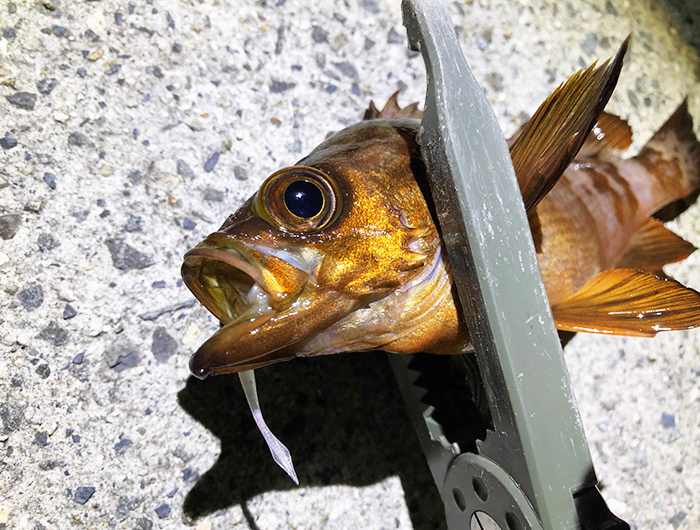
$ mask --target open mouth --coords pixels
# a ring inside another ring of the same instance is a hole
[[[294,334],[285,326],[295,319],[287,317],[298,312],[290,308],[306,285],[308,274],[282,260],[257,251],[232,246],[210,245],[213,241],[186,253],[182,269],[182,276],[187,286],[201,303],[222,323],[223,327],[204,343],[190,358],[190,370],[197,377],[204,378],[210,374],[237,372],[266,365],[281,360],[285,354],[281,350],[294,339]]]
[[[233,249],[196,248],[186,253],[181,275],[188,287],[203,305],[225,325],[229,324],[244,317],[250,317],[273,311],[270,303],[271,295],[274,299],[276,293],[270,293],[261,286],[265,284],[262,271],[248,262],[240,253]]]

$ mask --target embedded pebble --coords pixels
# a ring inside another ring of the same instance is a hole
[[[19,214],[7,214],[3,215],[0,215],[0,237],[5,240],[12,239],[16,234],[21,224],[22,220],[22,216]]]
[[[70,304],[66,304],[66,305],[63,312],[62,317],[64,320],[68,320],[76,316],[77,314],[77,310]]]
[[[14,29],[10,27],[5,27],[3,30],[3,37],[7,39],[12,39],[16,38],[16,33]]]
[[[662,412],[661,419],[661,423],[663,427],[668,428],[672,428],[676,426],[675,419],[675,415],[666,413],[667,412]]]
[[[594,52],[598,44],[598,37],[596,33],[587,33],[585,40],[581,44],[581,49],[586,55],[591,56]]]
[[[55,321],[51,321],[39,334],[37,338],[51,343],[56,346],[61,346],[68,343],[70,336],[67,330],[58,325]]]
[[[18,142],[15,138],[9,137],[4,137],[0,138],[0,145],[3,149],[8,150],[13,148],[17,146]]]
[[[349,78],[354,79],[358,79],[358,72],[354,65],[349,62],[345,61],[345,62],[336,63],[335,66],[342,74]]]
[[[42,94],[47,95],[51,93],[58,83],[57,79],[53,78],[49,79],[50,78],[43,78],[36,83],[38,91]]]
[[[167,362],[171,355],[176,354],[178,347],[178,343],[167,331],[165,327],[159,327],[153,332],[151,350],[158,363],[162,363]]]
[[[271,93],[282,93],[287,91],[295,87],[297,83],[290,82],[286,82],[273,79],[270,85],[269,89]]]
[[[84,505],[90,498],[95,492],[95,487],[89,486],[82,486],[77,488],[74,497],[74,501],[79,504]]]
[[[234,166],[234,176],[237,180],[241,181],[245,181],[248,179],[248,175],[247,170],[242,167],[238,166]]]
[[[184,160],[178,159],[176,163],[177,167],[177,174],[183,176],[183,177],[194,178],[195,174],[191,168]]]
[[[40,431],[36,433],[35,434],[34,443],[40,446],[44,446],[48,445],[48,433],[45,431]]]
[[[80,132],[74,132],[69,135],[68,140],[68,144],[72,146],[83,147],[95,147],[92,141],[84,134]]]
[[[183,220],[183,221],[182,225],[185,230],[193,230],[196,226],[196,222],[193,221],[186,217]]]
[[[164,503],[157,508],[155,510],[157,514],[160,519],[163,519],[168,517],[171,511],[171,509],[169,505]]]
[[[387,40],[388,43],[393,44],[403,44],[404,40],[404,35],[398,32],[392,27],[389,32]]]
[[[43,379],[47,379],[50,375],[51,371],[49,365],[47,364],[41,364],[36,368],[35,372]]]
[[[144,222],[142,218],[138,216],[130,216],[123,228],[124,231],[129,232],[143,232]]]
[[[43,181],[52,189],[56,189],[56,177],[53,173],[46,172],[43,177]]]
[[[204,171],[209,172],[213,171],[213,170],[217,164],[220,156],[220,153],[216,150],[207,161],[204,166]]]
[[[41,252],[48,250],[50,250],[59,246],[59,242],[50,234],[46,233],[43,233],[38,236],[37,243],[39,248]]]
[[[4,430],[10,432],[18,431],[24,418],[25,407],[12,403],[0,402],[0,418],[2,419]]]
[[[20,302],[25,309],[29,311],[33,311],[42,305],[44,298],[43,288],[42,288],[41,284],[34,284],[19,292],[17,296]]]
[[[329,33],[319,26],[314,26],[312,32],[312,40],[317,43],[329,42]]]
[[[130,511],[134,510],[136,508],[141,504],[142,500],[141,498],[134,496],[125,496],[120,498],[117,509],[117,512],[122,515],[126,515]]]
[[[36,94],[25,92],[20,92],[7,96],[5,96],[8,102],[14,106],[21,109],[30,111],[34,110],[35,105],[37,97]]]
[[[224,194],[221,190],[213,188],[206,188],[203,195],[204,200],[210,202],[222,202],[224,199]],[[235,168],[234,170],[234,177],[235,175]]]
[[[78,365],[82,364],[85,356],[84,352],[82,352],[78,354],[72,359],[72,363],[74,364],[78,364]]]
[[[152,257],[141,252],[132,247],[122,240],[117,238],[113,238],[105,241],[111,256],[115,268],[123,270],[143,269],[152,266],[155,262]]]
[[[114,445],[114,450],[117,452],[130,445],[133,443],[130,439],[121,437],[120,435],[120,439],[119,442]]]

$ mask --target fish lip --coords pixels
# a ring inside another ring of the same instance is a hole
[[[212,294],[213,288],[210,281],[215,281],[220,290],[237,291],[236,298],[242,300],[245,296],[241,291],[234,287],[235,283],[230,281],[220,282],[226,279],[225,271],[217,269],[216,265],[221,263],[230,267],[234,272],[239,271],[236,278],[252,285],[256,285],[272,299],[279,294],[264,282],[263,270],[245,259],[245,253],[233,247],[221,248],[203,247],[194,248],[185,254],[181,271],[184,282],[197,299],[220,321],[225,324],[235,321],[240,314],[234,309],[234,305],[237,300],[232,300],[223,292],[218,299]],[[244,313],[252,304],[244,302],[244,310],[239,313]]]

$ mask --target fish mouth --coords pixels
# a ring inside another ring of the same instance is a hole
[[[187,286],[203,305],[222,323],[222,327],[191,356],[190,367],[191,373],[202,380],[210,375],[239,372],[262,367],[277,362],[314,354],[303,346],[308,339],[355,310],[360,302],[356,299],[316,285],[314,271],[318,257],[294,258],[291,251],[285,251],[277,257],[269,250],[252,249],[221,233],[214,233],[195,248],[185,254],[181,274]],[[301,269],[308,268],[311,273]]]
[[[306,285],[310,275],[278,258],[255,251],[251,251],[230,242],[225,246],[212,246],[206,241],[185,254],[182,270],[182,277],[187,286],[201,303],[222,323],[222,328],[201,346],[190,358],[190,369],[194,376],[204,379],[209,374],[236,372],[258,367],[287,358],[278,351],[289,344],[291,335],[267,334],[261,340],[253,340],[259,329],[286,312],[294,303]]]

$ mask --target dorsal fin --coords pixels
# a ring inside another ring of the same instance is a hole
[[[700,326],[700,293],[684,286],[674,280],[659,278],[651,274],[631,269],[617,269],[602,272],[588,282],[578,291],[562,302],[553,306],[552,311],[557,329],[576,332],[581,331],[596,333],[636,336],[653,336],[662,331],[688,329]]]
[[[397,99],[400,91],[396,91],[389,99],[381,111],[377,109],[373,101],[371,101],[368,108],[365,112],[363,119],[365,120],[378,119],[396,119],[405,118],[422,119],[423,112],[418,109],[418,102],[413,103],[404,108],[399,107]]]
[[[652,218],[648,218],[632,238],[624,255],[617,264],[619,268],[632,268],[654,273],[659,272],[664,265],[677,262],[685,259],[696,250],[695,246],[664,227],[661,222]]]
[[[575,74],[545,101],[523,128],[522,132],[509,149],[528,214],[551,189],[575,157],[608,101],[616,84],[630,37],[626,38],[614,59],[606,62],[598,69],[594,65]]]
[[[628,149],[632,142],[632,131],[627,121],[617,116],[602,111],[597,122],[588,136],[584,144],[575,158],[581,158],[594,156],[604,150],[620,153]]]

